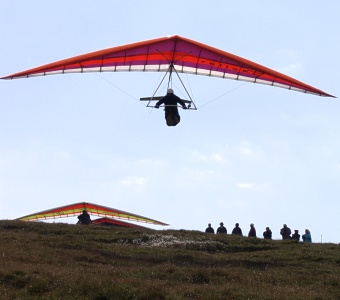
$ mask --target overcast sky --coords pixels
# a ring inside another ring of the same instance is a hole
[[[271,227],[275,239],[280,239],[279,230],[285,222],[292,230],[309,228],[314,242],[340,242],[339,212],[340,184],[340,99],[320,97],[268,86],[194,75],[181,75],[199,109],[195,111],[181,111],[181,123],[175,127],[166,127],[163,111],[147,108],[137,99],[152,95],[162,73],[95,73],[89,74],[73,74],[0,81],[0,219],[12,219],[50,208],[78,202],[92,202],[156,219],[170,224],[170,229],[204,230],[210,221],[215,229],[222,220],[230,233],[236,221],[247,235],[250,223],[254,223],[260,238],[266,226]],[[284,73],[333,95],[339,96],[340,40],[339,1],[253,1],[16,1],[0,1],[0,77],[58,60],[93,51],[159,37],[177,34],[240,56]],[[180,84],[175,83],[174,89],[181,97]],[[67,223],[75,220],[60,219]]]

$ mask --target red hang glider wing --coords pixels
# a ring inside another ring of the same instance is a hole
[[[82,203],[77,203],[47,210],[29,215],[18,218],[17,220],[30,221],[42,220],[47,219],[77,216],[81,214],[83,210],[86,210],[90,215],[94,215],[104,217],[108,217],[116,219],[120,219],[132,221],[142,222],[157,225],[161,225],[166,226],[168,224],[155,220],[138,215],[123,211],[95,204],[84,202],[80,202]]]
[[[167,37],[144,41],[97,51],[63,60],[59,61],[4,77],[1,79],[9,79],[54,74],[93,72],[142,71],[167,72],[171,66],[179,73],[185,73],[218,77],[270,85],[322,96],[335,97],[322,91],[288,76],[243,58],[195,41],[175,35]]]
[[[130,223],[114,219],[105,217],[101,218],[97,218],[99,219],[92,220],[92,224],[104,225],[109,226],[117,226],[130,228],[141,229],[151,229],[146,227],[145,227]]]

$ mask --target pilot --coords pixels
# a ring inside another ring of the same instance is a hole
[[[79,222],[78,220],[77,224],[89,225],[88,224],[92,223],[92,220],[90,219],[90,215],[88,214],[86,210],[83,210],[82,214],[78,216]]]
[[[167,95],[165,96],[156,103],[155,108],[157,108],[158,109],[161,104],[164,104],[165,108],[165,116],[166,122],[168,126],[176,126],[180,121],[180,116],[178,111],[177,104],[178,103],[184,108],[182,109],[187,109],[187,108],[183,100],[182,100],[177,96],[174,93],[173,89],[169,88],[167,91]]]

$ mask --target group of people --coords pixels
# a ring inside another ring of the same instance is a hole
[[[282,236],[282,240],[293,240],[300,241],[300,237],[299,230],[294,230],[294,233],[292,234],[291,230],[285,223],[280,231],[280,235]],[[82,214],[78,216],[78,224],[88,225],[92,223],[90,216],[85,209]],[[305,228],[305,234],[303,234],[301,238],[302,238],[303,242],[310,243],[312,242],[311,234],[309,230]],[[238,223],[236,223],[232,231],[231,235],[236,235],[243,236],[243,232]],[[220,222],[220,226],[217,228],[216,233],[219,234],[227,234],[227,230],[223,222]],[[272,239],[272,232],[270,228],[266,226],[266,230],[263,233],[263,239]],[[248,237],[257,237],[255,226],[252,222],[248,233]],[[209,223],[205,231],[206,233],[210,233],[215,234],[215,230],[211,225],[211,223]]]
[[[281,228],[280,232],[280,236],[281,234],[283,240],[295,240],[300,241],[300,237],[299,230],[294,230],[294,232],[292,235],[291,229],[285,224],[283,224],[283,228]],[[312,241],[311,234],[309,229],[305,229],[305,235],[304,233],[301,237],[303,241],[304,242],[311,243]]]
[[[291,230],[285,223],[280,231],[283,240],[293,240],[300,241],[300,237],[299,230],[294,230],[294,234],[292,234]],[[301,238],[302,238],[303,242],[310,243],[312,242],[311,235],[310,231],[307,229],[305,229],[305,234],[303,234]],[[232,235],[236,235],[243,236],[243,234],[242,230],[239,225],[239,223],[236,223],[231,233]],[[217,228],[216,233],[219,234],[227,234],[227,230],[223,222],[220,222],[220,226]],[[248,237],[257,237],[255,226],[251,222],[250,227],[248,234]],[[270,228],[266,226],[266,230],[263,233],[263,238],[266,239],[272,239],[272,232]],[[214,228],[213,228],[209,222],[208,226],[205,231],[206,233],[210,233],[214,234],[215,232]]]

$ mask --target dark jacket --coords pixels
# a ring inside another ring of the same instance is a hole
[[[282,239],[290,239],[291,231],[289,227],[283,227],[280,231],[281,236],[282,234]]]
[[[225,228],[222,224],[219,228],[218,226],[217,233],[219,234],[223,233],[221,234],[227,234],[227,231],[226,226]]]
[[[180,116],[178,111],[177,104],[178,103],[184,108],[182,109],[187,109],[187,108],[183,100],[182,100],[177,96],[171,93],[169,93],[165,96],[155,104],[155,108],[159,108],[160,104],[164,104],[165,108],[165,116],[166,122],[168,126],[176,126],[180,121]]]
[[[263,235],[264,239],[272,239],[272,232],[270,229],[265,231],[264,230]]]
[[[299,241],[300,239],[300,234],[296,233],[294,233],[291,237],[291,239]]]
[[[256,237],[256,231],[254,227],[251,227],[250,231],[249,229],[248,237]]]
[[[207,233],[213,233],[214,234],[215,233],[213,228],[211,227],[207,227],[205,231]]]
[[[172,109],[175,109],[177,112],[178,114],[177,103],[178,103],[184,108],[186,108],[186,106],[183,100],[182,100],[177,96],[175,94],[171,94],[169,93],[161,99],[155,104],[155,107],[159,107],[163,103],[165,107],[165,111]]]
[[[242,236],[242,232],[241,228],[237,226],[238,227],[235,227],[232,231],[232,235],[238,235]]]
[[[91,218],[90,220],[90,216],[87,212],[83,212],[82,214],[78,216],[79,221],[77,222],[80,224],[88,225],[88,224],[92,223]]]

